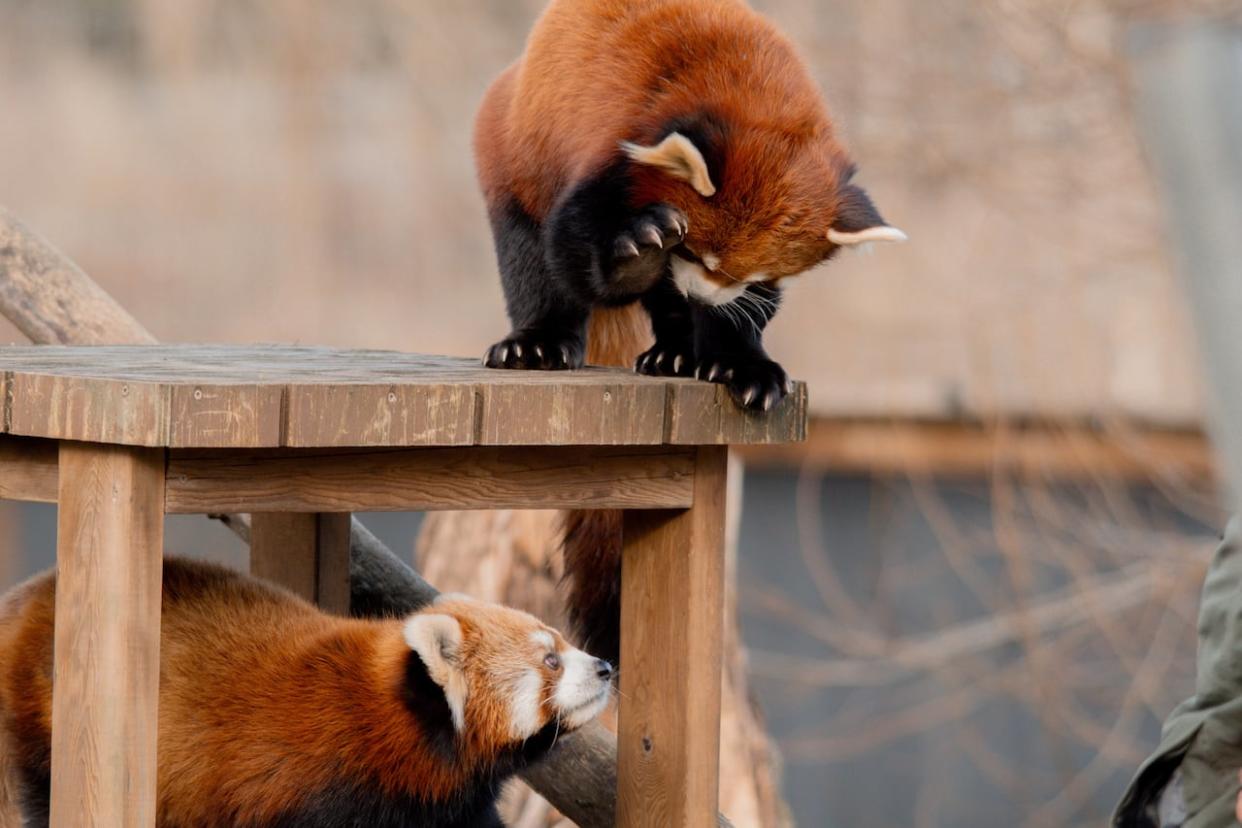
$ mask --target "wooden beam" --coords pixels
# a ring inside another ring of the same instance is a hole
[[[60,447],[60,504],[58,514],[58,565],[54,633],[54,687],[52,703],[51,820],[52,828],[152,828],[156,815],[156,774],[163,527],[164,451],[66,443]]]
[[[58,500],[58,447],[56,441],[0,435],[0,500],[53,503]]]
[[[419,511],[451,509],[686,508],[693,502],[694,449],[670,447],[568,447],[545,449],[463,447],[446,449],[375,450],[272,450],[244,454],[209,451],[172,452],[168,475],[167,509],[172,513],[208,513],[245,510],[267,512]]]
[[[316,563],[317,577],[316,603],[323,611],[342,616],[349,616],[351,608],[350,583],[350,553],[352,516],[349,512],[316,513],[317,525],[316,529],[317,557]]]
[[[347,513],[299,513],[268,512],[251,514],[250,574],[278,584],[333,614],[348,615],[350,606],[349,551],[351,515]]]
[[[693,508],[682,512],[631,511],[624,516],[622,583],[621,697],[618,734],[618,795],[617,826],[716,826],[717,814],[723,628],[724,546],[727,451],[724,447],[703,447],[697,453]]]
[[[946,476],[979,477],[1001,472],[1050,480],[1113,477],[1138,481],[1171,477],[1213,481],[1217,469],[1212,447],[1201,432],[1189,430],[1166,430],[1125,423],[1106,428],[1091,428],[1076,425],[990,426],[966,423],[815,419],[810,425],[807,442],[799,445],[743,446],[735,449],[750,468],[790,468],[807,467],[830,472],[878,474],[930,474]]]

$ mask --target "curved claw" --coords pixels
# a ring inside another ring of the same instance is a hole
[[[640,250],[634,240],[628,236],[622,236],[617,239],[614,252],[617,257],[622,259],[629,258],[634,258],[640,256]]]
[[[651,224],[647,224],[638,232],[641,240],[650,245],[663,249],[664,244],[662,235],[656,227]]]

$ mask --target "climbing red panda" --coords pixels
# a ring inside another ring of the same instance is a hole
[[[285,591],[211,565],[168,558],[164,565],[158,752],[158,825],[162,828],[305,828],[437,826],[501,826],[494,803],[506,778],[546,752],[559,736],[588,722],[608,706],[611,666],[568,645],[558,633],[524,612],[450,595],[406,618],[377,621],[331,617]],[[49,729],[55,576],[50,573],[16,590],[0,609],[0,721],[10,754],[7,759],[28,825],[47,825],[50,763]]]
[[[770,409],[789,391],[787,373],[764,351],[761,334],[780,304],[780,281],[818,265],[846,246],[904,240],[904,233],[886,224],[863,189],[851,182],[856,169],[839,142],[819,89],[788,39],[741,0],[552,0],[530,35],[525,54],[501,74],[486,94],[475,127],[475,157],[492,228],[512,333],[488,349],[483,364],[495,368],[566,369],[589,361],[633,367],[644,374],[690,376],[725,384],[738,405]],[[602,655],[616,655],[616,517],[597,513],[573,515],[567,530],[566,567],[571,583],[570,614]],[[637,302],[650,322],[632,310]]]

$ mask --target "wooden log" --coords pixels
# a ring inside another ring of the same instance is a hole
[[[622,657],[618,773],[624,787],[618,791],[617,825],[625,826],[710,826],[716,823],[718,790],[723,622],[725,501],[728,451],[720,446],[698,449],[694,507],[683,512],[632,511],[625,513],[622,571]]]
[[[66,257],[0,208],[0,311],[36,344],[151,343],[155,338]],[[596,723],[560,741],[544,763],[523,775],[530,784],[567,816],[585,828],[605,828],[614,824],[616,739]],[[437,591],[355,519],[351,527],[351,613],[356,616],[379,616],[412,612],[434,599]],[[248,522],[239,515],[216,516],[248,542]]]
[[[66,443],[61,445],[58,523],[58,572],[55,607],[54,682],[52,709],[51,827],[60,828],[151,828],[155,825],[161,588],[163,544],[164,451]]]
[[[19,222],[0,207],[0,312],[34,343],[72,345],[126,344],[147,344],[156,342],[155,338],[71,261],[40,236]]]

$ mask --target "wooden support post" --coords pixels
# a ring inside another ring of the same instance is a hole
[[[351,515],[347,513],[253,513],[251,523],[250,574],[279,584],[333,614],[348,615],[350,594],[349,567]]]
[[[164,450],[64,443],[59,452],[58,574],[56,594],[52,715],[52,779],[50,823],[53,828],[151,828],[156,817],[156,765],[165,457]]]
[[[717,818],[723,604],[724,536],[727,465],[727,449],[723,447],[699,447],[695,466],[694,505],[687,511],[632,511],[625,514],[622,574],[621,694],[618,746],[618,826],[716,826]]]

